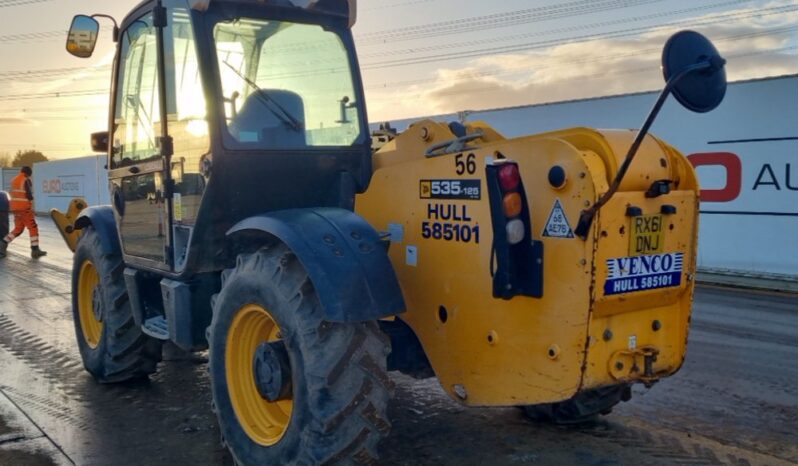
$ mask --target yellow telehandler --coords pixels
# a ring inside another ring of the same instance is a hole
[[[632,383],[651,384],[678,371],[684,359],[695,274],[699,188],[692,166],[677,150],[647,132],[669,94],[693,111],[708,112],[722,102],[726,87],[724,61],[705,37],[687,30],[671,37],[662,56],[667,85],[640,131],[606,131],[582,128],[508,139],[488,125],[421,121],[399,134],[384,127],[372,140],[351,29],[356,17],[356,0],[145,0],[114,28],[115,50],[108,130],[91,136],[94,149],[108,154],[110,205],[88,207],[76,199],[67,213],[52,213],[74,255],[72,285],[75,328],[84,366],[99,382],[113,383],[154,373],[166,340],[190,352],[208,349],[214,408],[226,446],[239,464],[375,464],[379,442],[391,430],[386,411],[393,384],[387,371],[400,371],[418,378],[437,377],[450,397],[469,406],[520,406],[532,417],[574,423],[605,412],[629,396]],[[68,35],[67,50],[78,58],[92,56],[100,27],[95,16],[76,16]]]

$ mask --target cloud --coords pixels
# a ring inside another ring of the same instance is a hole
[[[664,83],[660,65],[662,47],[677,28],[663,28],[639,35],[578,42],[524,52],[487,56],[471,60],[459,67],[438,68],[430,84],[408,86],[402,93],[401,101],[386,102],[395,96],[377,90],[369,93],[371,113],[384,118],[397,118],[560,101],[661,89]],[[790,12],[758,18],[751,16],[752,10],[739,10],[722,13],[743,19],[719,22],[710,16],[689,20],[700,25],[694,29],[713,40],[721,53],[728,60],[727,74],[730,81],[798,73],[798,44],[795,37],[798,13]]]

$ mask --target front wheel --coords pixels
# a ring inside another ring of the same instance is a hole
[[[345,324],[326,322],[323,317],[322,305],[300,262],[283,244],[239,256],[235,268],[223,273],[221,292],[214,297],[213,318],[209,331],[209,362],[214,406],[220,425],[224,442],[238,463],[244,465],[279,464],[374,464],[377,459],[377,444],[391,430],[386,414],[392,384],[386,373],[387,341],[375,323]]]
[[[78,346],[84,366],[99,382],[106,383],[120,382],[145,377],[155,371],[157,364],[161,359],[161,343],[141,332],[134,322],[130,303],[123,276],[124,266],[120,252],[116,251],[110,253],[104,252],[99,235],[90,225],[84,231],[78,242],[73,261],[72,286],[72,307]]]

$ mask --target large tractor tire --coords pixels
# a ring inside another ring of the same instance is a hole
[[[522,407],[526,415],[532,420],[553,423],[559,425],[566,425],[579,424],[593,421],[597,419],[599,415],[605,415],[610,413],[615,405],[623,401],[628,401],[631,397],[629,384],[599,388],[579,393],[574,397],[568,400],[555,403],[526,406]]]
[[[113,383],[142,378],[156,371],[157,364],[161,359],[161,342],[143,334],[134,322],[130,303],[123,276],[124,266],[120,252],[116,251],[110,254],[103,254],[99,235],[90,225],[84,231],[78,243],[74,257],[72,277],[72,309],[79,350],[85,367],[100,383]]]
[[[322,306],[304,268],[294,254],[281,243],[255,252],[238,256],[236,267],[223,273],[221,292],[213,298],[213,319],[208,333],[209,347],[209,362],[214,408],[220,424],[223,442],[240,465],[290,464],[306,465],[337,464],[354,465],[376,463],[378,442],[388,434],[391,427],[386,412],[393,385],[386,373],[386,357],[389,351],[389,342],[374,322],[351,324],[325,322]]]

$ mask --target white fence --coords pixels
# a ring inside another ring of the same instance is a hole
[[[70,201],[76,197],[83,197],[91,205],[110,204],[108,188],[108,177],[106,168],[107,156],[101,155],[38,163],[33,165],[33,182],[35,205],[36,212],[45,214],[54,208],[61,210],[67,209]]]
[[[798,281],[798,75],[730,84],[725,101],[716,111],[706,114],[694,114],[680,107],[671,97],[651,130],[687,155],[695,165],[703,188],[702,197],[699,254],[699,267],[704,271]],[[454,121],[465,116],[468,121],[485,120],[508,138],[576,126],[603,128],[639,128],[659,93],[644,93],[605,98],[437,116],[435,120]],[[418,118],[395,123],[400,130]]]

